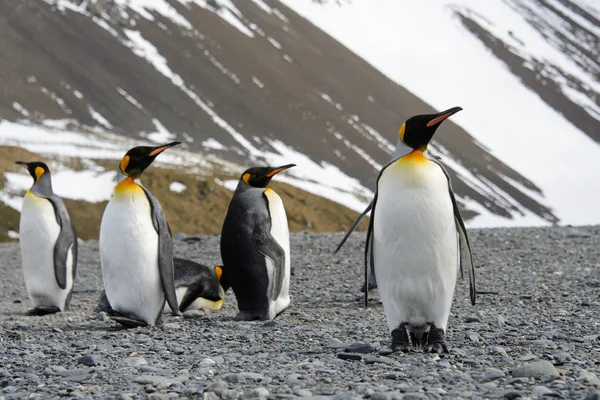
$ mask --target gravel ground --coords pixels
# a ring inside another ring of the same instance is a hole
[[[22,278],[18,245],[0,244],[0,302],[0,398],[53,397],[97,398],[111,396],[123,398],[278,398],[304,397],[346,399],[360,398],[383,399],[560,397],[580,399],[600,396],[600,344],[600,227],[470,230],[480,294],[476,306],[469,305],[467,281],[459,281],[447,334],[450,354],[441,356],[419,353],[382,355],[391,342],[381,304],[375,292],[369,309],[364,310],[360,292],[363,233],[354,234],[339,256],[331,255],[342,234],[292,234],[292,263],[297,268],[291,284],[292,304],[289,310],[273,322],[237,322],[232,319],[236,312],[235,299],[230,291],[220,312],[177,318],[165,314],[162,326],[125,330],[94,310],[101,286],[98,242],[84,242],[80,247],[80,262],[71,312],[41,317],[24,316],[29,305]],[[202,237],[197,242],[176,241],[175,254],[209,264],[219,263],[219,237]]]

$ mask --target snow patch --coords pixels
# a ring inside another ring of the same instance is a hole
[[[209,138],[202,142],[203,147],[210,148],[218,150],[225,150],[228,148],[222,144],[215,139],[213,138]]]
[[[181,193],[187,189],[187,186],[179,182],[175,181],[174,181],[170,184],[169,189],[171,191],[177,193]]]
[[[93,107],[88,105],[88,110],[92,118],[99,123],[99,124],[108,129],[112,129],[113,127],[107,119],[98,112],[97,111],[93,109]]]
[[[264,89],[264,84],[257,78],[253,76],[252,79],[253,83],[255,83],[258,87],[262,89],[263,87]]]

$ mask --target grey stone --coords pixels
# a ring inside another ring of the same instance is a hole
[[[250,392],[250,396],[253,397],[264,398],[270,395],[270,391],[263,387],[257,387]]]
[[[225,376],[224,380],[229,383],[238,384],[242,384],[246,382],[246,380],[243,375],[239,374],[232,374]]]
[[[91,367],[100,365],[102,361],[100,357],[99,357],[95,355],[89,354],[84,356],[83,356],[78,359],[78,363],[81,364]]]
[[[121,365],[128,367],[134,367],[147,364],[147,361],[142,357],[127,357],[121,360],[120,361]]]
[[[375,351],[375,348],[367,344],[359,342],[354,342],[356,343],[352,343],[344,348],[345,352],[352,353],[371,353]]]
[[[532,399],[538,399],[546,397],[561,397],[560,395],[548,388],[544,386],[535,386],[532,391]]]
[[[481,380],[482,383],[485,383],[497,380],[498,379],[505,377],[505,373],[503,371],[497,370],[488,370]]]
[[[358,354],[350,353],[346,353],[342,352],[337,354],[337,357],[343,360],[360,361],[362,358],[362,356]]]
[[[600,391],[596,390],[597,391],[588,392],[584,399],[585,400],[600,400]]]
[[[559,374],[555,367],[548,361],[539,361],[533,363],[522,365],[516,368],[512,372],[512,376],[515,377],[536,378],[540,378],[547,375],[559,376]]]

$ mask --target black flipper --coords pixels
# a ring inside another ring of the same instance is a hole
[[[161,280],[161,284],[168,304],[175,316],[180,314],[178,306],[174,281],[173,248],[172,234],[163,210],[157,199],[146,189],[142,187],[151,206],[152,219],[154,227],[158,235],[158,263]]]
[[[335,255],[341,248],[349,237],[369,211],[373,208],[373,202],[371,202],[367,207],[358,217],[339,244],[334,252]]]
[[[475,271],[472,257],[472,253],[470,244],[464,222],[457,203],[451,183],[450,177],[446,169],[438,159],[431,159],[431,161],[436,163],[442,170],[446,176],[448,183],[449,192],[453,207],[456,226],[459,237],[460,251],[460,266],[461,276],[463,276],[463,259],[466,259],[467,266],[468,270],[470,290],[469,289],[471,304],[475,306],[476,300],[476,292]]]
[[[273,262],[274,270],[273,282],[271,286],[271,291],[269,296],[272,301],[276,300],[280,295],[283,284],[285,272],[285,251],[271,235],[270,232],[271,227],[270,214],[268,223],[265,221],[258,220],[252,233],[252,241],[260,253],[264,256],[268,258]],[[268,202],[268,197],[264,194],[267,210],[269,209]]]

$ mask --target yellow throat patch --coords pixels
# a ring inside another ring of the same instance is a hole
[[[143,194],[143,190],[140,185],[135,182],[133,177],[127,177],[117,184],[114,191],[115,198],[131,195]]]

